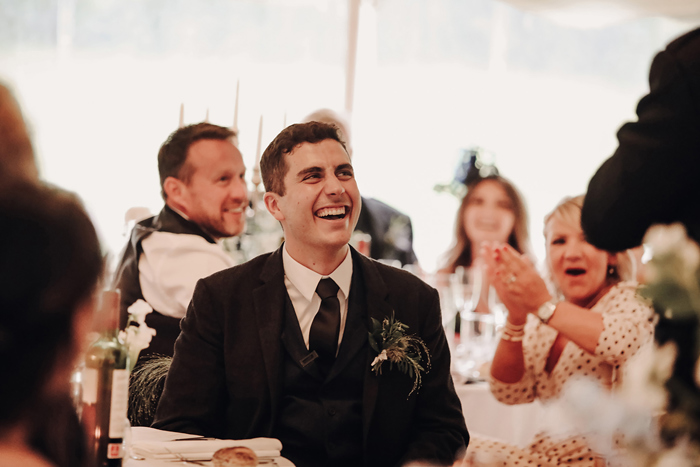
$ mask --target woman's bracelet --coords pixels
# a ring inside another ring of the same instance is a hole
[[[508,320],[506,320],[505,324],[505,328],[516,333],[521,332],[524,330],[526,323],[520,324],[522,325],[517,325],[512,323]]]
[[[512,342],[521,342],[524,338],[525,333],[524,330],[516,331],[511,331],[507,328],[503,330],[501,335],[501,339]]]

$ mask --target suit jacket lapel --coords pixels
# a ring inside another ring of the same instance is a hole
[[[353,248],[352,252],[355,264],[360,266],[364,281],[367,310],[365,328],[365,339],[369,329],[371,318],[381,321],[385,318],[391,316],[392,308],[387,301],[388,290],[374,263],[369,259],[358,253]],[[368,347],[363,397],[363,438],[366,445],[370,425],[373,417],[376,404],[380,378],[371,371],[371,364],[376,356],[375,352]]]
[[[263,358],[269,386],[272,416],[277,413],[280,392],[283,351],[280,337],[283,331],[286,290],[284,282],[284,272],[282,258],[282,252],[281,247],[268,257],[260,277],[264,284],[252,291],[254,307]]]

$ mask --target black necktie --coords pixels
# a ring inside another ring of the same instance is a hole
[[[340,306],[337,294],[339,287],[331,278],[321,279],[316,289],[316,293],[321,297],[321,305],[312,323],[309,339],[309,350],[316,351],[319,356],[322,363],[327,364],[331,362],[335,359],[337,348],[340,326]]]

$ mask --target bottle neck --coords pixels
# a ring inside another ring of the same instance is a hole
[[[101,304],[99,311],[98,322],[99,323],[97,331],[103,336],[114,337],[118,336],[119,330],[119,317],[120,293],[116,290],[107,290],[103,292]]]

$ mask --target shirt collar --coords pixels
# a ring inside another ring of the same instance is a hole
[[[208,235],[213,239],[216,244],[223,246],[225,237],[217,237],[208,232],[204,227],[191,220],[187,215],[178,209],[170,205],[167,205],[170,209],[183,218],[189,222],[196,224],[204,233]]]
[[[186,220],[192,222],[188,216],[178,209],[171,205],[168,205],[168,209],[169,208],[176,213]]]
[[[349,247],[346,257],[336,269],[328,276],[321,275],[310,269],[293,259],[286,249],[286,242],[283,248],[283,263],[285,274],[290,281],[309,302],[312,299],[319,281],[323,278],[328,277],[332,278],[343,293],[346,299],[349,297],[349,291],[352,279],[353,267],[352,257]]]

